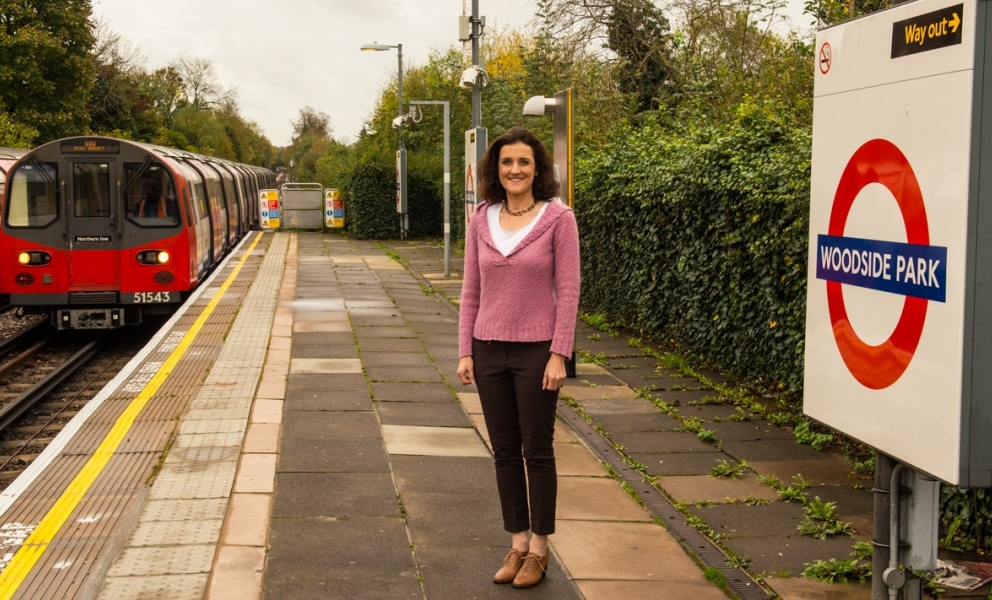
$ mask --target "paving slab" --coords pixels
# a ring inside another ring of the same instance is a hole
[[[519,598],[524,596],[552,600],[578,600],[580,596],[553,557],[550,562],[545,580],[537,587],[527,590],[515,590],[509,585],[494,585],[491,581],[492,574],[499,568],[509,547],[504,545],[494,546],[440,547],[429,545],[420,545],[417,550],[417,556],[423,574],[426,593],[429,600],[495,600]]]
[[[871,596],[871,583],[865,583],[829,584],[797,576],[788,578],[770,578],[765,581],[785,600],[868,600]]]
[[[578,401],[599,400],[607,399],[612,400],[637,398],[634,390],[625,385],[593,386],[564,385],[561,389],[560,393],[573,399]]]
[[[639,453],[630,453],[631,458],[644,464],[652,475],[660,476],[673,475],[709,475],[713,467],[718,465],[720,460],[732,460],[729,456],[720,451],[712,450],[704,452]]]
[[[660,412],[651,402],[641,399],[632,399],[628,400],[614,400],[606,401],[594,400],[580,401],[579,404],[584,411],[594,416],[605,415],[628,414],[656,414]]]
[[[849,559],[855,540],[845,535],[833,537],[821,540],[807,536],[795,535],[789,538],[774,536],[765,536],[734,538],[724,540],[724,544],[732,551],[745,556],[751,559],[751,571],[758,573],[774,573],[787,572],[793,577],[800,576],[806,564],[818,560],[832,558]]]
[[[822,451],[817,451],[806,445],[787,440],[740,441],[728,440],[723,443],[723,451],[740,460],[744,459],[750,462],[823,460],[833,459],[833,455]]]
[[[700,440],[696,434],[691,432],[664,431],[662,432],[626,432],[612,433],[611,438],[614,442],[623,446],[628,453],[680,452],[712,452],[716,447]]]
[[[373,412],[287,411],[284,422],[282,437],[284,445],[287,440],[321,440],[344,439],[379,439],[381,434],[376,416]]]
[[[374,382],[371,384],[373,397],[376,402],[390,402],[394,401],[405,402],[451,402],[453,398],[452,392],[444,383],[406,383]]]
[[[552,541],[555,551],[567,567],[571,576],[575,579],[705,582],[699,569],[678,544],[661,526],[654,523],[629,523],[558,520]]]
[[[435,382],[440,383],[442,380],[436,368],[432,364],[428,367],[377,366],[366,366],[366,370],[369,380],[373,382],[407,382],[430,383]]]
[[[363,364],[369,367],[378,367],[382,366],[397,367],[418,367],[433,368],[434,366],[430,359],[425,355],[421,353],[391,352],[383,352],[363,351],[361,356]]]
[[[478,393],[457,393],[456,395],[464,411],[469,414],[482,414],[481,402]]]
[[[556,467],[559,477],[572,476],[600,477],[608,476],[601,462],[585,446],[575,443],[565,443],[555,442],[554,449]]]
[[[744,504],[719,504],[715,506],[689,506],[690,512],[704,519],[708,525],[719,534],[734,538],[745,537],[778,536],[784,539],[798,535],[797,527],[803,518],[803,508],[799,503],[775,501],[763,506],[751,506]]]
[[[294,336],[294,343],[291,347],[291,354],[294,359],[301,358],[358,358],[358,350],[354,343],[350,342],[345,344],[306,344],[296,343],[297,336]]]
[[[287,383],[287,395],[298,390],[307,390],[319,393],[328,394],[339,391],[353,391],[358,390],[367,392],[368,384],[363,374],[328,374],[294,373]]]
[[[311,390],[292,390],[286,393],[285,407],[287,411],[371,411],[375,409],[366,387],[362,390],[354,390],[323,392]]]
[[[438,426],[449,427],[471,427],[472,424],[464,410],[456,402],[446,403],[438,403],[391,402],[379,404],[378,411],[380,422],[387,425]]]
[[[834,456],[821,460],[795,461],[748,461],[748,466],[761,475],[772,475],[787,483],[791,482],[793,476],[800,474],[808,481],[814,484],[824,483],[828,485],[839,485],[856,483],[848,477],[852,474],[851,464],[839,457]]]
[[[794,433],[762,421],[744,421],[740,422],[728,421],[714,422],[705,427],[714,431],[717,438],[722,441],[747,441],[780,440],[795,441]]]
[[[273,528],[277,517],[339,518],[358,517],[398,517],[400,513],[392,480],[388,473],[283,473],[276,473],[276,493],[273,508]]]
[[[366,518],[342,520],[326,519],[291,519],[275,518],[272,522],[269,557],[266,569],[264,599],[269,600],[286,600],[302,598],[322,598],[352,600],[358,598],[375,600],[422,599],[422,595],[405,528],[400,518]]]
[[[747,474],[735,479],[713,477],[709,475],[685,476],[666,476],[659,479],[659,484],[675,501],[687,504],[698,502],[726,503],[728,499],[741,500],[751,497],[768,500],[778,500],[778,493],[769,486],[759,483],[755,474]]]
[[[490,453],[473,428],[404,426],[400,425],[382,425],[382,436],[389,454],[432,456],[489,457]]]
[[[297,358],[292,360],[290,368],[290,372],[294,374],[362,374],[362,363],[360,359],[352,358],[313,359]]]
[[[390,457],[394,469],[396,484],[401,493],[465,495],[475,497],[477,494],[495,494],[496,488],[492,456],[470,458],[466,457],[418,456],[394,455]],[[491,501],[498,501],[497,497],[493,495]]]
[[[609,433],[670,431],[681,427],[681,421],[664,413],[657,411],[653,413],[645,413],[610,415],[597,415],[594,421]]]
[[[652,522],[647,512],[612,478],[581,477],[558,476],[558,495],[556,518],[563,520],[582,520]]]
[[[655,600],[727,600],[726,594],[716,586],[707,582],[697,583],[641,581],[606,581],[578,580],[577,584],[586,600],[648,599]]]
[[[390,469],[388,457],[381,439],[323,439],[317,440],[298,439],[284,441],[281,448],[278,467],[280,472],[344,472],[367,473],[388,473]]]

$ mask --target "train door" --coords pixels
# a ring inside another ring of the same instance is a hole
[[[85,160],[69,160],[69,168],[72,174],[65,212],[69,253],[69,290],[116,290],[119,283],[119,267],[117,251],[120,241],[120,220],[123,216],[119,207],[117,166],[114,160],[89,159]]]

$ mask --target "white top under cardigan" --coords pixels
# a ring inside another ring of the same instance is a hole
[[[487,219],[492,239],[497,248],[503,256],[508,256],[513,250],[527,235],[532,230],[543,214],[548,205],[546,201],[542,206],[537,216],[529,224],[522,228],[514,231],[507,231],[502,228],[499,217],[504,203],[496,203],[489,206],[487,210]]]

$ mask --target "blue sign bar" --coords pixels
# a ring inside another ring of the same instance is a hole
[[[818,235],[816,261],[816,278],[895,294],[942,302],[946,302],[946,269],[947,247],[911,244],[838,236]]]

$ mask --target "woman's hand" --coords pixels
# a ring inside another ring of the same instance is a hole
[[[469,385],[475,383],[474,372],[474,364],[473,357],[469,356],[465,356],[460,358],[457,370],[457,374],[463,385]]]
[[[566,377],[566,372],[565,367],[566,357],[555,353],[552,353],[546,368],[544,376],[542,389],[547,390],[559,390],[562,386]]]

